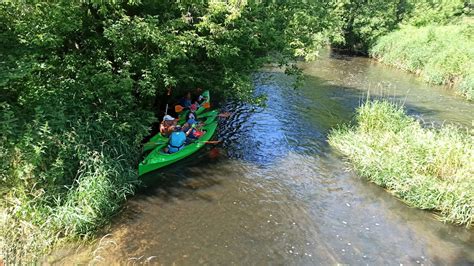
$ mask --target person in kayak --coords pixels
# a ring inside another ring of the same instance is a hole
[[[189,109],[190,109],[190,111],[186,116],[186,121],[191,120],[189,119],[197,120],[197,115],[195,113],[198,108],[199,107],[195,104],[192,104]]]
[[[199,130],[199,128],[197,127],[203,126],[197,120],[193,119],[189,119],[183,126],[183,131],[186,132],[187,138],[187,143],[190,143],[202,136],[204,133],[203,131]]]
[[[183,108],[187,108],[189,109],[191,107],[192,103],[192,99],[191,92],[187,92],[185,96],[179,101],[181,106],[185,107]]]
[[[174,131],[174,127],[178,124],[177,123],[178,120],[169,115],[165,115],[160,125],[160,132],[164,137],[170,136],[170,134]]]
[[[202,91],[204,91],[199,87],[197,88],[196,89],[195,94],[197,95],[194,102],[199,105],[200,105],[207,99],[202,95]]]
[[[164,150],[165,153],[173,154],[181,150],[185,147],[187,138],[191,133],[193,129],[192,127],[186,130],[186,131],[179,125],[174,126],[174,130],[171,134],[169,138],[168,145]]]

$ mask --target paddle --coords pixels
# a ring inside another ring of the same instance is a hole
[[[175,112],[178,113],[182,112],[182,111],[186,108],[180,105],[176,105],[175,108]],[[206,109],[210,108],[210,103],[208,102],[204,103],[203,103],[202,107],[204,107]]]
[[[151,149],[155,147],[160,145],[168,143],[167,142],[167,141],[165,142],[149,142],[144,145],[144,151],[150,150]],[[192,143],[196,143],[211,144],[218,144],[222,142],[219,140],[217,141],[196,141]]]
[[[209,144],[218,144],[222,141],[220,140],[216,141],[204,141],[200,143]]]
[[[163,142],[150,142],[146,143],[143,147],[143,151],[145,152],[153,149],[156,147],[167,143],[167,140]]]
[[[184,108],[184,107],[180,105],[176,105],[175,108],[175,112],[178,113],[182,112]]]
[[[231,116],[233,114],[229,112],[226,112],[218,114],[218,117],[223,118],[227,118]]]

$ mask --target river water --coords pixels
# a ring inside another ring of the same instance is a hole
[[[302,64],[306,78],[304,86],[296,90],[292,88],[293,80],[276,70],[268,69],[254,76],[257,94],[267,94],[267,107],[228,103],[222,109],[234,113],[229,119],[221,121],[218,138],[225,141],[219,148],[210,148],[182,162],[146,177],[147,186],[128,201],[124,209],[104,232],[104,237],[84,247],[63,249],[48,258],[48,262],[62,264],[95,262],[106,264],[156,263],[165,265],[228,264],[280,264],[305,265],[347,263],[356,265],[375,264],[445,264],[468,265],[474,263],[474,231],[440,222],[429,212],[410,208],[382,189],[347,170],[347,165],[339,154],[327,144],[327,136],[331,128],[350,121],[357,106],[367,98],[388,97],[394,101],[404,103],[409,113],[431,124],[454,123],[472,128],[474,117],[474,105],[440,87],[427,86],[417,77],[377,63],[366,58],[325,55],[315,63]]]

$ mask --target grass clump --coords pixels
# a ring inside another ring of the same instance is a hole
[[[471,227],[474,221],[474,138],[466,131],[454,126],[444,126],[438,129],[430,128],[423,128],[421,124],[413,118],[406,115],[402,107],[385,101],[375,101],[366,103],[357,110],[356,120],[357,125],[352,127],[346,126],[332,131],[329,137],[329,143],[345,155],[349,160],[358,174],[385,188],[411,206],[419,208],[438,212],[442,220]]]
[[[135,167],[140,150],[139,145],[141,137],[146,133],[146,127],[140,128],[137,123],[133,127],[120,129],[115,121],[104,119],[92,125],[80,125],[57,132],[50,130],[27,132],[13,145],[4,139],[0,141],[3,146],[1,158],[6,167],[0,175],[2,198],[0,206],[0,254],[8,264],[23,264],[38,260],[41,255],[47,253],[54,246],[74,239],[90,237],[115,214],[127,196],[133,194],[135,185],[138,181]],[[97,132],[96,127],[101,128],[105,132]],[[48,143],[43,143],[43,138],[52,141]]]
[[[472,100],[474,96],[474,45],[474,24],[465,19],[465,23],[452,25],[438,26],[427,26],[418,28],[410,26],[405,27],[380,38],[370,51],[370,55],[387,64],[421,75],[425,81],[433,84],[453,86],[459,93]]]

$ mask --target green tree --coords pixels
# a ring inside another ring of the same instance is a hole
[[[18,2],[0,4],[1,53],[0,108],[0,186],[3,200],[0,230],[0,254],[6,254],[8,263],[18,259],[27,260],[47,250],[60,240],[89,235],[108,221],[137,183],[137,164],[140,158],[140,144],[156,119],[153,115],[163,102],[168,87],[172,87],[175,96],[191,88],[199,86],[211,90],[212,94],[221,98],[251,99],[252,91],[251,74],[265,63],[277,62],[284,66],[301,57],[314,58],[316,50],[330,41],[340,38],[337,21],[330,15],[331,9],[324,6],[283,1],[243,4],[239,1],[224,3],[156,1],[85,1],[81,2],[57,1],[40,3]]]

